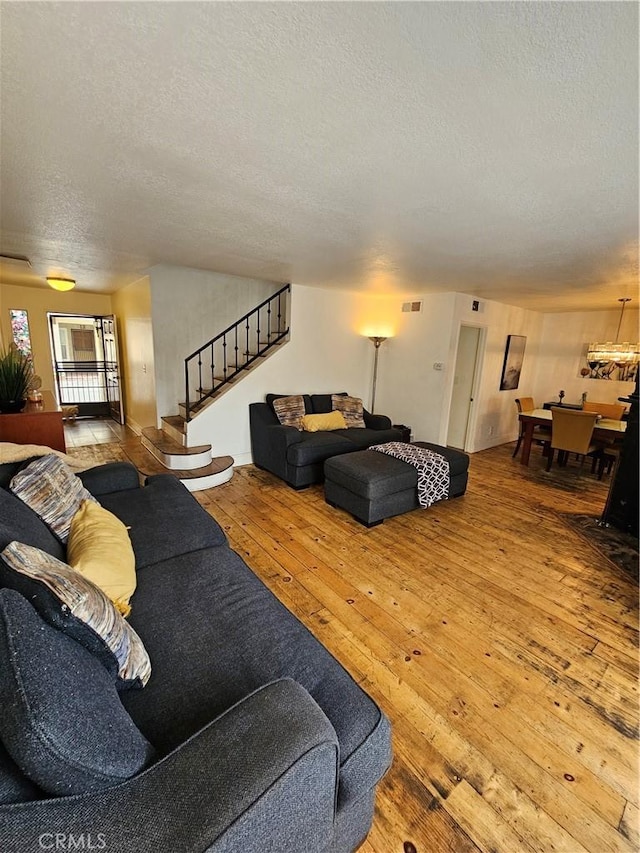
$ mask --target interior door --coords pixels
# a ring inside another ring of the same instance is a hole
[[[457,449],[464,450],[467,442],[467,437],[473,400],[473,392],[480,341],[481,329],[476,327],[461,326],[456,358],[453,390],[449,416],[449,422],[447,438],[447,445]]]
[[[124,425],[124,415],[120,377],[120,368],[116,320],[114,315],[107,315],[95,319],[98,322],[103,345],[104,361],[105,384],[110,413],[113,419]]]

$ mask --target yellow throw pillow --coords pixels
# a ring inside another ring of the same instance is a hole
[[[117,517],[96,503],[89,501],[84,501],[72,519],[67,546],[67,563],[102,589],[122,615],[127,616],[130,611],[129,601],[136,587],[135,558],[127,529]]]
[[[328,431],[346,428],[346,421],[341,411],[333,411],[329,413],[317,414],[307,414],[302,419],[302,429],[309,432],[324,431]]]

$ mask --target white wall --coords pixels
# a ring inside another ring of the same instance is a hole
[[[395,422],[402,422],[411,426],[414,439],[446,444],[450,406],[453,387],[455,362],[460,326],[464,324],[484,329],[484,351],[479,380],[470,422],[470,438],[466,448],[472,452],[513,440],[517,433],[515,398],[532,390],[543,316],[537,313],[491,301],[481,301],[482,312],[472,312],[473,297],[463,294],[447,293],[418,295],[411,298],[423,302],[422,312],[401,313],[401,303],[407,300],[396,298],[387,300],[389,316],[397,319],[397,335],[383,344],[380,353],[380,379],[377,397],[379,411],[390,414]],[[519,388],[515,391],[499,391],[506,340],[509,334],[526,335],[527,342]],[[442,363],[443,370],[434,369],[434,363]]]
[[[403,299],[399,297],[386,298],[388,320],[395,326],[395,335],[380,346],[379,377],[376,399],[376,411],[389,415],[395,423],[404,423],[411,427],[414,440],[444,443],[448,418],[448,405],[445,413],[445,400],[449,400],[448,371],[454,367],[450,356],[451,332],[455,311],[455,293],[417,295],[411,299],[423,302],[422,312],[403,313],[401,309]],[[440,371],[433,369],[434,362],[443,362],[444,369]]]
[[[212,444],[214,455],[232,455],[238,465],[251,462],[248,403],[262,401],[267,393],[328,393],[344,391],[368,401],[372,374],[373,346],[361,332],[370,313],[369,306],[371,299],[360,294],[293,285],[291,307],[291,340],[194,419],[188,426],[189,443],[193,445],[208,443]]]
[[[585,364],[582,359],[583,346],[591,342],[615,341],[621,313],[616,311],[545,314],[543,320],[541,347],[534,382],[534,397],[537,402],[557,400],[559,389],[565,390],[565,402],[579,402],[583,392],[587,393],[588,399],[594,402],[616,402],[618,397],[627,395],[633,391],[635,383],[583,378],[579,375],[580,369]],[[640,336],[638,326],[639,313],[637,309],[631,310],[626,308],[624,314],[619,340],[637,342]]]
[[[447,385],[448,393],[443,406],[447,416],[453,384],[453,369],[460,324],[474,325],[485,329],[485,346],[480,378],[471,414],[471,433],[467,448],[471,453],[514,440],[518,433],[517,410],[514,400],[518,397],[532,395],[540,346],[543,314],[488,300],[481,300],[481,312],[472,311],[473,297],[463,294],[456,294],[456,300],[449,361],[447,372]],[[509,334],[527,337],[522,370],[518,389],[511,391],[499,391],[507,338]]]
[[[155,376],[158,418],[178,412],[178,403],[184,399],[184,359],[190,354],[280,288],[282,284],[181,267],[158,265],[149,269],[154,346]]]
[[[423,311],[403,314],[401,297],[380,297],[293,285],[292,292],[292,341],[231,389],[189,424],[189,444],[212,443],[215,455],[231,454],[239,465],[250,461],[248,403],[263,400],[266,393],[324,393],[343,390],[362,398],[368,408],[370,402],[374,347],[363,335],[378,334],[389,336],[380,348],[376,411],[411,426],[414,439],[445,444],[458,335],[461,323],[484,327],[486,344],[468,449],[472,452],[516,439],[517,431],[515,397],[532,392],[543,315],[485,300],[482,313],[471,311],[472,297],[461,294],[424,294],[412,298],[423,301]],[[527,347],[518,391],[498,391],[507,334],[527,335]],[[443,370],[434,370],[434,362],[442,362]]]
[[[235,386],[189,424],[189,444],[212,443],[215,455],[231,454],[239,465],[250,461],[248,403],[263,400],[266,393],[325,393],[343,390],[363,398],[366,407],[370,403],[374,348],[364,335],[376,334],[389,336],[380,348],[376,411],[411,426],[414,439],[446,444],[458,336],[461,324],[483,328],[484,352],[472,415],[467,450],[473,452],[514,440],[518,433],[515,399],[520,396],[533,396],[539,404],[555,397],[562,386],[568,399],[578,399],[584,389],[592,400],[608,400],[629,392],[633,385],[580,379],[577,375],[583,343],[591,339],[614,338],[620,313],[543,314],[491,301],[481,300],[481,312],[472,311],[473,296],[451,293],[418,295],[410,298],[424,302],[422,312],[402,313],[401,306],[407,297],[384,297],[293,285],[292,290],[291,341]],[[513,391],[499,391],[507,335],[526,335],[527,341],[519,388]],[[637,340],[637,312],[625,322],[622,335]],[[170,311],[180,314],[174,299]],[[433,369],[436,362],[443,363],[443,370]]]

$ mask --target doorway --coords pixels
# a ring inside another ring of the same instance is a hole
[[[460,450],[466,450],[471,437],[472,417],[474,397],[479,376],[479,368],[483,347],[484,330],[479,327],[461,325],[460,330],[455,364],[453,389],[448,422],[447,445]]]
[[[48,313],[54,371],[59,405],[77,405],[80,416],[108,416],[121,424],[125,423],[122,402],[116,324],[114,316],[78,315]]]

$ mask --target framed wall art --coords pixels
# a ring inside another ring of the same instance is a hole
[[[514,335],[508,335],[506,345],[500,385],[500,390],[514,390],[518,388],[522,368],[526,342],[526,336]]]

